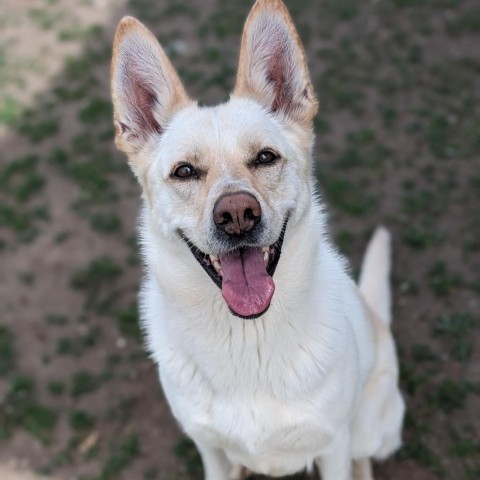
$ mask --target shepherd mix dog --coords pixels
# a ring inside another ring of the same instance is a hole
[[[318,109],[302,45],[288,12],[280,0],[257,0],[244,26],[236,85],[228,102],[212,107],[200,107],[188,97],[175,70],[152,33],[132,17],[123,18],[116,33],[111,74],[117,146],[128,155],[130,166],[141,184],[144,202],[140,230],[146,273],[141,293],[141,311],[151,353],[158,366],[161,382],[172,411],[185,433],[193,439],[202,457],[206,480],[238,479],[247,470],[277,477],[317,466],[323,480],[372,479],[370,458],[383,459],[400,447],[404,404],[398,388],[398,369],[395,348],[390,329],[390,239],[387,230],[378,228],[368,246],[358,288],[350,278],[344,261],[327,237],[325,217],[312,174],[313,119]]]

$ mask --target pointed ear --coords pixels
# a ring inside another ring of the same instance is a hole
[[[310,79],[304,51],[293,22],[284,4],[279,0],[258,0],[252,9],[247,19],[243,32],[236,86],[234,90],[234,95],[251,97],[258,101],[272,112],[285,115],[302,124],[310,124],[317,111],[318,106]]]
[[[113,56],[111,70],[111,86],[114,109],[114,120],[116,132],[116,143],[119,148],[129,155],[137,153],[153,135],[162,133],[169,119],[174,112],[183,106],[187,105],[190,101],[177,74],[157,40],[149,30],[133,17],[124,17],[117,28],[113,49]]]

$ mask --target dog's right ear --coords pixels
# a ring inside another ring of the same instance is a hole
[[[173,113],[191,102],[175,70],[155,37],[143,24],[131,17],[123,17],[117,29],[113,49],[113,56],[111,68],[111,86],[114,109],[114,120],[116,132],[116,145],[131,158],[132,168],[139,173],[133,157],[155,135],[161,134]]]

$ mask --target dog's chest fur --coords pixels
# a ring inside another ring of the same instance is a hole
[[[232,317],[209,322],[201,313],[185,322],[170,311],[154,279],[150,277],[143,290],[149,301],[150,311],[164,311],[163,322],[152,322],[146,317],[152,351],[159,366],[162,384],[174,414],[188,435],[197,442],[222,448],[233,463],[244,465],[256,472],[274,475],[286,475],[311,466],[314,458],[333,445],[349,427],[340,416],[353,408],[361,378],[355,375],[353,365],[358,365],[356,350],[348,352],[341,346],[351,344],[352,332],[344,331],[342,318],[328,320],[336,323],[336,328],[312,329],[313,323],[319,323],[317,319],[307,317],[290,322],[274,305],[263,319],[247,322]],[[333,350],[342,351],[342,360],[326,353]],[[337,382],[340,369],[345,383]],[[315,299],[320,311],[322,300],[320,296]]]
[[[188,434],[200,441],[223,449],[233,464],[245,465],[256,472],[273,475],[285,475],[310,467],[313,461],[325,447],[332,444],[338,432],[332,429],[328,419],[322,418],[315,403],[316,396],[311,397],[310,401],[300,400],[280,401],[265,393],[243,397],[217,396],[209,405],[205,405],[189,419]]]

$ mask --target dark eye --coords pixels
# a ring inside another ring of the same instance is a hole
[[[256,162],[263,165],[272,163],[278,159],[278,156],[272,152],[268,150],[263,150],[257,155]]]
[[[175,177],[184,179],[193,177],[197,175],[195,169],[190,165],[187,164],[183,164],[179,166],[174,170],[173,175]]]

